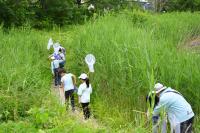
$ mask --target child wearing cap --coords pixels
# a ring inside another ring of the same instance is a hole
[[[88,119],[90,116],[90,111],[88,105],[89,107],[90,99],[90,95],[92,92],[92,87],[90,83],[89,84],[89,79],[87,75],[88,74],[83,73],[79,76],[79,80],[80,79],[82,83],[79,87],[78,89],[79,103],[81,103],[82,106],[85,119]]]

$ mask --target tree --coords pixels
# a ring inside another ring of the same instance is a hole
[[[199,11],[200,9],[200,1],[198,0],[168,0],[166,4],[166,8],[167,6],[168,10],[173,11],[189,11],[187,10],[192,11]]]

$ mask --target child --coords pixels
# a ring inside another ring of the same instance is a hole
[[[59,50],[59,55],[61,58],[60,57],[61,62],[60,63],[60,67],[63,68],[65,64],[66,60],[65,59],[65,54],[63,53],[61,47]]]
[[[55,86],[57,86],[61,84],[60,82],[61,78],[58,72],[59,70],[59,68],[60,60],[56,60],[55,57],[52,56],[51,58],[52,62],[51,60],[51,66],[52,74],[54,75],[55,79]]]
[[[89,107],[90,99],[90,95],[92,92],[92,88],[90,82],[89,84],[89,79],[87,75],[88,74],[83,73],[79,76],[79,80],[80,78],[82,83],[79,87],[78,90],[79,99],[79,103],[81,103],[83,110],[85,120],[86,118],[87,120],[90,116],[90,111],[88,105]]]
[[[75,75],[74,75],[71,73],[65,73],[67,72],[63,69],[61,69],[60,73],[62,77],[61,80],[62,85],[61,86],[63,94],[64,92],[65,98],[66,103],[67,105],[70,97],[71,103],[72,111],[75,111],[74,95],[74,88],[76,87],[74,87],[76,83],[76,79]]]

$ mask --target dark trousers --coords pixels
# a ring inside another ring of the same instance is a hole
[[[61,85],[61,76],[58,71],[59,69],[60,68],[56,68],[55,70],[54,68],[55,81],[55,86],[60,85]]]
[[[65,95],[66,105],[66,109],[68,109],[69,97],[71,101],[71,103],[72,111],[76,110],[75,109],[74,94],[74,90],[68,90],[70,91],[65,91]]]
[[[81,103],[84,115],[85,119],[88,119],[90,116],[90,111],[88,105],[89,107],[89,103]]]
[[[181,133],[192,133],[192,126],[194,117],[192,117],[192,118],[186,121],[181,123],[180,126]]]
[[[59,66],[61,67],[59,68],[64,68],[64,66],[66,62],[67,61],[62,61],[63,62],[60,62]]]

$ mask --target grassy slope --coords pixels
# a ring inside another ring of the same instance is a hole
[[[62,42],[70,42],[70,37],[68,33],[69,32],[61,33],[59,29],[49,32],[32,30],[27,28],[28,29],[12,29],[7,33],[0,29],[0,36],[1,40],[0,45],[1,46],[0,53],[0,62],[1,66],[0,73],[0,97],[1,101],[0,106],[0,133],[7,133],[18,132],[23,133],[30,132],[28,133],[43,132],[95,132],[99,131],[103,132],[105,129],[98,124],[95,128],[91,120],[84,124],[81,119],[68,114],[65,110],[65,108],[60,105],[52,94],[50,89],[51,85],[51,74],[50,67],[49,63],[47,59],[49,53],[46,49],[47,41],[49,37],[53,37],[53,39],[58,40]]]
[[[117,15],[107,15],[92,23],[82,26],[78,31],[76,39],[72,43],[71,48],[74,52],[74,64],[70,67],[79,72],[83,70],[88,71],[82,58],[88,53],[92,53],[97,57],[97,62],[95,65],[96,72],[91,76],[95,90],[93,95],[93,110],[98,118],[117,129],[124,128],[130,128],[135,130],[142,125],[145,124],[145,117],[142,115],[131,111],[134,109],[145,111],[145,96],[153,87],[153,83],[158,81],[178,90],[182,93],[191,104],[196,114],[196,123],[195,128],[199,131],[199,112],[200,114],[199,101],[200,94],[199,92],[200,72],[199,68],[200,64],[200,56],[181,49],[181,48],[188,39],[200,34],[200,24],[199,26],[200,16],[198,13],[176,13],[157,15],[151,15],[144,13],[136,13],[124,12]],[[150,127],[146,127],[147,131]]]
[[[47,39],[42,37],[42,32],[32,31],[28,29],[24,29],[20,30],[13,29],[8,33],[6,33],[1,30],[0,33],[1,40],[0,44],[1,48],[0,50],[1,56],[1,65],[0,74],[1,82],[0,80],[1,102],[0,110],[1,110],[0,114],[5,114],[5,111],[9,112],[6,118],[2,119],[17,119],[17,117],[26,115],[25,112],[32,104],[39,105],[42,99],[43,98],[39,96],[44,96],[48,91],[48,85],[50,77],[47,75],[48,71],[48,66],[46,66],[44,62],[46,59],[45,55],[46,51],[41,44]]]
[[[199,61],[200,57],[198,55],[184,51],[180,48],[187,39],[200,33],[199,23],[200,19],[199,14],[183,13],[178,13],[158,15],[152,15],[141,13],[136,13],[124,12],[117,15],[108,15],[99,19],[95,22],[80,26],[72,33],[62,30],[57,29],[50,32],[30,30],[31,29],[14,29],[8,34],[0,32],[0,36],[2,40],[0,43],[1,48],[0,51],[1,56],[0,61],[2,65],[0,71],[0,81],[1,101],[0,108],[1,120],[16,120],[15,122],[1,123],[0,129],[3,133],[5,129],[11,132],[15,131],[18,132],[41,132],[44,130],[49,132],[76,131],[84,132],[88,131],[95,132],[102,132],[107,130],[99,128],[95,129],[89,124],[80,123],[76,118],[68,116],[62,107],[58,107],[58,105],[52,97],[49,91],[51,76],[46,58],[48,54],[46,50],[46,43],[50,36],[55,40],[59,40],[67,49],[68,54],[67,59],[67,69],[78,76],[83,71],[87,72],[88,70],[84,62],[84,56],[88,53],[93,53],[97,59],[95,66],[95,73],[90,75],[94,91],[92,98],[92,110],[96,117],[106,125],[112,127],[112,132],[116,131],[145,132],[150,131],[148,126],[143,126],[146,122],[145,117],[132,111],[134,109],[145,111],[145,94],[152,88],[153,82],[158,81],[165,83],[168,86],[178,89],[187,99],[192,105],[196,114],[196,130],[198,130],[200,109],[199,108],[199,80]],[[70,131],[67,129],[73,125]],[[63,119],[64,115],[68,118]],[[32,108],[29,112],[25,112]]]

